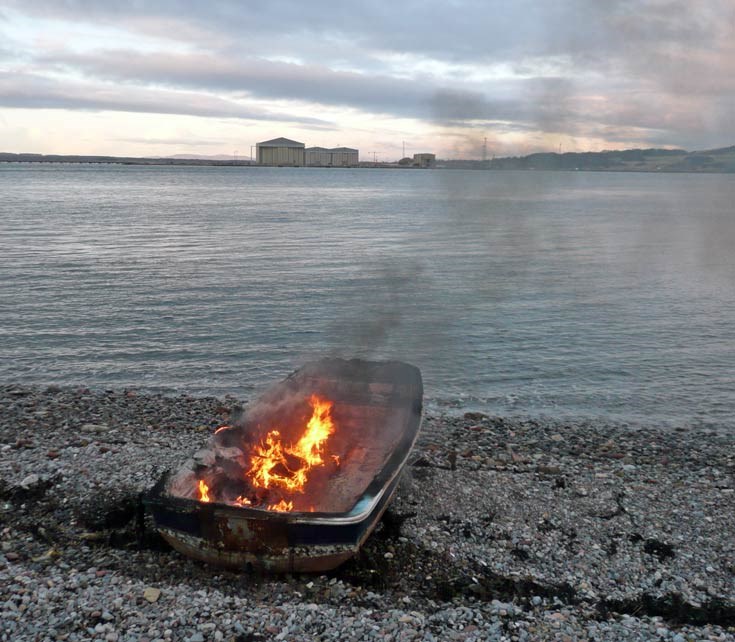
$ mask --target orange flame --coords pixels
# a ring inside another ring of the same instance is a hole
[[[210,502],[211,500],[208,493],[209,489],[207,485],[203,480],[199,480],[198,484],[199,496],[199,501],[206,503]]]
[[[247,474],[254,487],[266,488],[279,487],[288,491],[303,493],[311,468],[325,464],[322,455],[323,445],[336,428],[330,414],[333,403],[312,395],[309,402],[314,410],[305,431],[296,444],[285,448],[280,439],[280,432],[276,430],[269,431],[263,443],[254,447],[254,453],[251,458],[251,467]]]
[[[293,501],[288,501],[281,499],[278,503],[269,505],[267,506],[268,510],[282,512],[289,512],[293,510]]]
[[[291,493],[304,493],[311,469],[325,465],[325,461],[331,460],[338,468],[341,463],[337,455],[327,455],[324,451],[325,443],[335,431],[335,425],[331,416],[333,402],[322,399],[316,395],[311,395],[309,402],[312,409],[312,414],[303,433],[295,444],[287,446],[282,442],[280,432],[276,429],[269,431],[261,443],[253,447],[250,457],[250,468],[245,475],[253,488],[272,489],[276,488]],[[293,501],[282,498],[277,502],[268,504],[266,509],[281,512],[293,511]],[[213,501],[209,493],[210,489],[204,480],[197,480],[198,500],[205,503]],[[251,506],[255,503],[244,494],[233,500],[220,500],[231,505],[244,506]],[[216,429],[216,434],[232,427],[225,425]],[[314,511],[313,505],[309,510]]]

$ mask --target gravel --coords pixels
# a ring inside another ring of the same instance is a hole
[[[225,572],[188,560],[165,546],[152,530],[135,530],[139,493],[204,445],[212,430],[227,420],[243,400],[152,395],[137,392],[6,385],[0,393],[0,640],[107,640],[111,641],[396,640],[735,640],[735,434],[693,429],[671,430],[611,424],[491,417],[472,412],[462,417],[426,416],[421,436],[390,509],[357,558],[328,575],[268,575]]]

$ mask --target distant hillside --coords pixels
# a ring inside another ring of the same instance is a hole
[[[518,170],[640,171],[649,172],[707,172],[730,173],[735,172],[735,146],[718,149],[692,152],[680,149],[637,149],[614,151],[571,153],[537,153],[521,157],[494,158],[488,161],[437,161],[438,165],[449,168],[460,167],[477,169]]]
[[[519,157],[495,158],[487,161],[469,160],[437,160],[437,168],[449,169],[519,170],[598,171],[673,172],[735,173],[735,146],[691,152],[680,149],[636,149],[616,151],[570,153],[537,153]],[[181,154],[165,158],[146,158],[128,157],[0,153],[0,162],[57,163],[104,163],[138,165],[199,165],[222,166],[247,166],[255,163],[243,157],[238,157],[236,161],[227,156],[201,156]],[[398,163],[380,163],[379,167],[398,168]],[[373,168],[373,162],[365,165]]]
[[[238,155],[236,157],[232,155],[225,155],[221,154],[217,155],[209,155],[195,154],[177,154],[165,157],[163,158],[191,160],[213,160],[222,161],[237,160],[239,161],[250,160],[251,157]]]

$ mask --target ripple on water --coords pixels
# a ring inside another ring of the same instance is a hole
[[[402,358],[422,367],[429,405],[441,412],[481,409],[500,414],[604,417],[621,420],[678,424],[710,423],[732,427],[735,405],[735,262],[732,210],[735,186],[728,176],[578,173],[331,171],[175,167],[4,166],[0,171],[0,381],[139,387],[206,394],[251,391],[283,376],[308,359],[327,354]]]

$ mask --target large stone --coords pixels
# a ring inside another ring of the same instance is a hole
[[[161,594],[160,589],[153,587],[148,587],[144,590],[143,595],[144,599],[151,603],[156,602],[159,598]]]
[[[80,431],[86,433],[91,433],[98,434],[106,432],[109,430],[109,426],[107,424],[101,423],[96,424],[92,423],[86,423],[81,426]]]
[[[21,488],[27,490],[39,483],[40,477],[36,474],[30,474],[21,481],[20,484]]]

